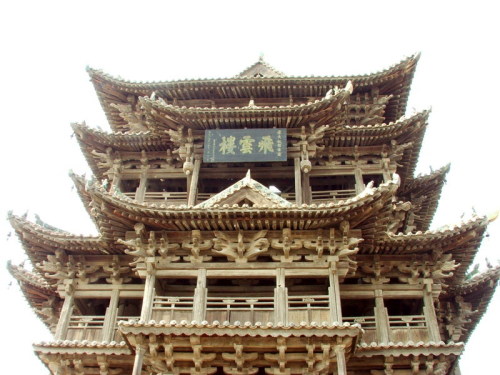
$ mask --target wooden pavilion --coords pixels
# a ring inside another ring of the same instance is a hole
[[[81,149],[94,173],[92,179],[71,175],[83,203],[98,230],[98,237],[82,237],[13,214],[8,217],[33,265],[33,272],[11,264],[9,268],[35,312],[52,329],[54,340],[33,345],[36,353],[54,375],[176,374],[281,375],[295,374],[386,375],[459,375],[457,361],[472,330],[485,311],[500,276],[498,267],[470,279],[467,274],[491,217],[476,217],[456,225],[429,231],[449,165],[423,176],[413,177],[430,111],[405,115],[410,86],[419,56],[414,55],[383,71],[367,75],[334,77],[288,77],[261,59],[234,78],[142,83],[122,80],[93,69],[87,70],[112,130],[108,133],[79,123],[72,125]]]

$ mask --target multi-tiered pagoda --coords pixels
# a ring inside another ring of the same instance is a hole
[[[33,349],[54,375],[115,374],[216,374],[243,375],[328,374],[351,375],[458,374],[457,361],[467,339],[484,312],[500,275],[497,267],[471,279],[467,274],[491,217],[475,217],[458,225],[429,231],[449,166],[439,169],[428,175],[413,177],[428,118],[428,110],[404,116],[417,60],[417,54],[386,70],[369,75],[338,77],[289,77],[260,60],[234,78],[143,83],[126,81],[89,68],[90,77],[111,126],[111,133],[74,123],[73,130],[94,175],[90,180],[72,174],[76,188],[100,235],[86,238],[11,214],[10,219],[34,268],[31,272],[17,266],[9,266],[34,310],[54,333],[53,341],[35,344]]]

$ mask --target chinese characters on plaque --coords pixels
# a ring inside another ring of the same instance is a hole
[[[264,161],[286,161],[287,157],[286,136],[286,129],[227,129],[223,130],[205,130],[205,136],[203,161],[211,163],[222,162],[241,162]]]

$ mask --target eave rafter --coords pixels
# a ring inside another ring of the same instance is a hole
[[[380,95],[393,95],[387,105],[385,113],[387,121],[394,121],[404,114],[413,77],[420,55],[416,54],[403,60],[399,63],[385,70],[374,74],[332,77],[292,77],[207,79],[155,82],[133,82],[113,77],[98,70],[89,68],[88,72],[96,90],[99,99],[111,126],[115,130],[127,130],[127,124],[113,104],[123,104],[135,107],[140,96],[150,97],[153,93],[167,100],[216,99],[230,98],[273,97],[322,97],[334,86],[343,87],[351,80],[356,89],[355,92],[365,92],[374,87],[378,88]]]

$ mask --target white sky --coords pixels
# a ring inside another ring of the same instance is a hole
[[[433,226],[456,222],[474,206],[479,215],[500,209],[498,158],[498,90],[500,79],[497,70],[500,65],[498,12],[493,1],[456,2],[394,1],[347,2],[327,1],[292,2],[288,1],[211,2],[111,1],[45,1],[5,1],[0,4],[0,80],[1,126],[0,147],[2,166],[0,190],[0,215],[6,216],[6,211],[38,213],[46,222],[78,234],[93,233],[93,228],[67,174],[71,168],[78,173],[86,172],[87,168],[76,142],[71,136],[70,122],[86,120],[90,126],[108,127],[85,70],[86,64],[132,80],[161,80],[233,76],[256,61],[261,52],[270,64],[290,75],[323,75],[362,74],[384,69],[416,51],[422,52],[409,101],[408,112],[434,107],[417,171],[426,173],[451,161],[452,167]],[[11,229],[3,219],[0,223],[0,288],[4,307],[0,309],[0,320],[4,325],[0,349],[3,373],[48,373],[32,352],[31,344],[50,337],[31,311],[4,266],[8,258],[18,263],[26,258],[15,236],[7,239]],[[497,295],[471,339],[461,361],[463,374],[488,373],[496,363],[498,328],[495,318],[500,315],[500,299]],[[496,222],[491,225],[477,258],[483,269],[485,256],[496,264],[499,258],[500,224]]]

